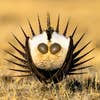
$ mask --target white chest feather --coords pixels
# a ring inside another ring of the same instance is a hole
[[[29,39],[29,44],[30,52],[32,59],[34,63],[37,67],[43,69],[47,69],[48,71],[48,69],[52,70],[53,69],[60,68],[64,61],[68,51],[70,42],[70,38],[69,37],[67,38],[62,35],[58,34],[55,32],[52,33],[52,36],[50,42],[47,37],[47,33],[45,32],[44,32],[41,34],[36,36],[31,39]],[[55,43],[58,43],[61,47],[61,49],[58,53],[54,54],[53,55],[50,51],[50,46]],[[40,43],[44,43],[46,44],[48,48],[48,52],[46,54],[42,54],[40,51],[39,53],[38,46]]]

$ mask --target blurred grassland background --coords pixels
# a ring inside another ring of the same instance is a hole
[[[71,99],[69,100],[100,100],[100,48],[100,0],[0,0],[0,100],[34,100],[39,100],[39,98],[42,98],[41,100],[45,97],[50,99],[44,99],[47,100],[57,100],[59,99],[55,99],[55,90],[51,93],[48,88],[42,88],[40,83],[39,82],[32,79],[27,79],[23,80],[23,78],[17,80],[17,78],[14,79],[5,77],[7,75],[14,75],[17,73],[8,70],[7,68],[14,68],[15,66],[3,60],[6,58],[12,59],[9,55],[3,52],[3,50],[7,50],[13,52],[11,53],[15,53],[8,44],[8,40],[9,41],[14,44],[19,48],[19,46],[15,40],[14,39],[11,32],[13,32],[23,43],[24,41],[24,37],[19,27],[20,24],[23,27],[27,34],[31,34],[27,21],[27,17],[30,20],[36,34],[40,33],[39,32],[38,27],[37,15],[39,14],[42,26],[45,30],[46,26],[46,16],[48,12],[50,13],[51,17],[51,23],[54,28],[55,28],[57,21],[58,14],[60,14],[60,33],[62,33],[65,27],[68,18],[70,18],[70,24],[69,26],[67,35],[70,35],[73,31],[76,25],[78,26],[78,29],[74,38],[74,42],[76,42],[79,37],[85,32],[87,33],[83,40],[81,42],[78,49],[84,45],[89,41],[92,40],[93,42],[85,49],[84,50],[83,54],[89,50],[95,47],[96,47],[96,49],[84,59],[86,59],[90,57],[95,56],[95,59],[90,61],[88,64],[91,64],[95,66],[93,68],[89,68],[89,74],[86,74],[86,76],[90,75],[95,75],[95,76],[92,88],[91,87],[91,80],[93,77],[88,80],[89,84],[90,85],[84,85],[85,82],[87,83],[87,81],[84,81],[79,84],[82,86],[80,87],[78,83],[78,89],[82,92],[80,93],[75,91],[75,95],[73,96],[72,97],[72,92],[68,90],[68,91],[66,89],[71,88],[73,89],[73,88],[77,89],[74,83],[74,81],[76,82],[78,80],[78,75],[76,79],[71,81],[70,79],[65,82],[65,84],[69,84],[67,88],[65,89],[65,86],[63,89],[63,84],[61,83],[60,93],[58,93],[62,95],[62,98],[65,94],[65,99],[63,98],[60,100],[66,100],[67,96],[69,95]],[[81,81],[82,80],[83,76],[80,76]],[[82,87],[85,91],[81,91]],[[98,81],[99,80],[98,86],[96,82]],[[98,99],[95,99],[97,95]],[[71,82],[74,84],[69,83]],[[51,94],[52,98],[50,96]],[[86,89],[87,86],[87,91]],[[94,90],[91,89],[93,88]]]
[[[70,16],[70,25],[68,31],[68,36],[73,31],[75,26],[78,25],[78,29],[76,33],[77,33],[74,40],[76,41],[82,34],[82,33],[86,32],[87,33],[84,39],[83,38],[83,42],[81,42],[79,47],[81,47],[90,40],[93,40],[92,44],[88,48],[84,50],[84,53],[91,49],[92,48],[96,47],[95,51],[94,51],[89,55],[91,56],[95,56],[95,59],[90,62],[95,65],[92,72],[97,72],[99,76],[100,66],[100,35],[100,0],[0,0],[0,50],[0,69],[1,75],[6,74],[9,72],[6,70],[7,66],[10,67],[14,67],[11,65],[7,64],[4,60],[4,58],[6,58],[9,56],[4,53],[3,53],[2,49],[10,50],[10,48],[8,44],[8,41],[15,43],[12,36],[11,32],[12,32],[22,40],[20,41],[24,41],[23,35],[18,26],[20,25],[23,26],[23,27],[27,33],[28,34],[30,34],[29,25],[28,27],[27,21],[26,19],[28,18],[30,20],[33,27],[36,33],[38,34],[38,28],[37,15],[39,14],[42,26],[43,26],[44,29],[46,26],[46,16],[47,12],[49,12],[51,16],[51,22],[54,27],[56,26],[58,14],[60,14],[61,18],[60,19],[60,32],[62,33],[65,27],[67,21]]]

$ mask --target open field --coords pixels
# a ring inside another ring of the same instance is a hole
[[[46,27],[46,16],[47,12],[49,12],[51,16],[51,23],[55,28],[56,24],[58,15],[59,13],[61,17],[60,25],[61,31],[60,29],[61,34],[63,30],[64,29],[66,24],[66,20],[70,17],[70,25],[68,31],[68,36],[72,32],[75,26],[78,25],[77,35],[75,37],[75,41],[85,32],[87,33],[85,37],[79,47],[82,47],[83,44],[88,42],[89,40],[93,41],[89,47],[85,49],[83,53],[84,53],[91,48],[97,47],[96,48],[87,58],[95,55],[95,59],[90,61],[89,65],[90,64],[94,65],[94,67],[89,69],[89,74],[81,77],[86,77],[84,78],[91,77],[96,77],[96,83],[100,81],[100,35],[100,7],[100,0],[51,0],[5,0],[1,0],[0,3],[0,78],[1,76],[0,83],[0,94],[0,100],[10,100],[10,97],[13,97],[12,100],[30,100],[34,97],[35,99],[33,100],[38,100],[37,96],[41,95],[40,96],[39,100],[41,100],[42,94],[41,93],[37,94],[37,91],[40,91],[42,85],[36,81],[36,84],[33,80],[26,83],[27,79],[24,79],[22,83],[20,82],[20,83],[18,82],[22,79],[16,78],[12,83],[12,78],[10,83],[9,81],[8,83],[9,79],[5,81],[5,76],[12,75],[16,75],[15,71],[14,73],[8,70],[7,68],[16,67],[4,61],[5,58],[9,58],[10,56],[5,53],[4,53],[2,49],[9,50],[15,53],[10,47],[7,42],[10,41],[17,45],[12,36],[11,32],[12,32],[21,39],[23,39],[20,41],[24,41],[23,35],[18,26],[20,25],[24,28],[28,35],[29,33],[30,35],[29,25],[28,27],[27,20],[25,19],[29,18],[36,33],[38,34],[38,29],[37,16],[39,13],[41,21],[43,27]],[[90,87],[88,91],[87,92],[85,88],[84,91],[81,91],[75,92],[78,97],[76,100],[85,100],[89,100],[92,94],[93,95],[93,100],[99,100],[100,98],[100,90],[96,89],[94,89]],[[27,93],[21,95],[27,95],[22,99],[22,97],[18,98],[17,97],[23,93],[24,89],[25,89]],[[47,96],[48,99],[44,99],[42,100],[53,100],[53,97],[49,98],[47,94],[46,93],[45,98],[46,98],[46,94]],[[68,93],[66,98],[70,98],[71,95],[68,89]],[[71,98],[71,100],[75,99],[77,97],[73,96],[75,95],[74,93]],[[15,86],[19,85],[19,89],[15,87]],[[36,86],[37,87],[40,86],[40,88],[36,90]],[[61,87],[62,91],[66,91],[62,89],[64,87]],[[49,89],[47,93],[50,93]],[[56,94],[54,94],[50,96],[54,96]],[[54,97],[54,100],[58,99]],[[81,96],[80,98],[80,95],[81,92]],[[85,98],[82,99],[81,97]],[[8,90],[5,89],[9,88],[8,89]],[[63,97],[62,100],[64,100]],[[19,94],[16,93],[18,92]]]

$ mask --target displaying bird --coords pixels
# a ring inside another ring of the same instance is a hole
[[[23,58],[23,59],[12,53],[8,51],[6,51],[9,55],[13,56],[15,59],[20,61],[22,63],[18,63],[7,59],[7,61],[11,63],[19,66],[25,69],[23,70],[17,69],[13,69],[11,68],[10,70],[21,72],[25,72],[27,74],[25,75],[20,75],[20,77],[29,76],[34,76],[35,75],[40,82],[49,83],[53,81],[55,83],[57,83],[61,81],[68,75],[85,74],[85,72],[80,73],[76,73],[76,71],[80,70],[85,69],[92,66],[93,65],[86,66],[81,66],[81,65],[89,61],[95,57],[93,57],[81,62],[79,61],[95,49],[92,49],[84,54],[80,56],[78,55],[92,42],[90,41],[85,45],[77,51],[75,51],[75,50],[80,42],[83,38],[85,34],[85,32],[74,45],[73,40],[74,42],[73,38],[76,32],[77,28],[76,26],[73,32],[70,36],[66,36],[67,31],[69,24],[69,19],[68,21],[64,31],[62,34],[59,34],[59,26],[60,16],[58,16],[58,19],[56,29],[54,29],[51,25],[50,20],[50,16],[48,13],[47,18],[47,26],[46,30],[44,30],[42,29],[40,21],[39,16],[38,17],[39,28],[40,34],[36,35],[29,20],[28,19],[28,23],[30,27],[32,35],[32,39],[28,36],[27,35],[22,27],[20,27],[25,37],[25,45],[14,35],[13,35],[15,39],[20,45],[24,51],[25,52],[23,52],[16,47],[16,46],[9,42],[9,43]],[[80,66],[82,67],[78,67]]]

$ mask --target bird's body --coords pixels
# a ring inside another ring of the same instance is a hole
[[[24,52],[23,52],[11,43],[9,43],[23,58],[23,59],[7,51],[8,55],[9,54],[21,62],[21,64],[14,62],[10,60],[6,60],[8,61],[23,68],[25,68],[25,70],[11,69],[10,70],[22,72],[29,73],[23,76],[32,76],[33,74],[38,78],[40,82],[46,82],[44,83],[52,82],[57,83],[63,80],[66,75],[73,75],[80,74],[84,74],[84,72],[80,73],[76,73],[75,71],[91,67],[91,65],[89,66],[79,67],[79,65],[81,65],[92,59],[93,57],[84,61],[80,62],[79,61],[93,50],[94,49],[92,49],[84,55],[80,56],[79,55],[83,49],[84,50],[90,43],[89,41],[87,44],[77,51],[75,51],[76,48],[84,36],[85,34],[82,35],[76,43],[74,43],[74,39],[73,38],[75,34],[77,27],[74,30],[71,36],[66,36],[67,28],[68,30],[69,20],[68,21],[64,31],[63,34],[60,34],[59,31],[59,22],[60,18],[58,16],[58,19],[57,26],[55,30],[51,27],[50,18],[49,14],[47,17],[47,29],[43,31],[40,23],[39,16],[38,18],[40,34],[36,35],[35,34],[29,20],[28,21],[33,37],[31,39],[29,36],[28,37],[21,26],[21,29],[25,37],[25,45],[23,45],[18,38],[14,35],[14,37],[21,46],[23,48]],[[80,57],[77,57],[78,56]]]

